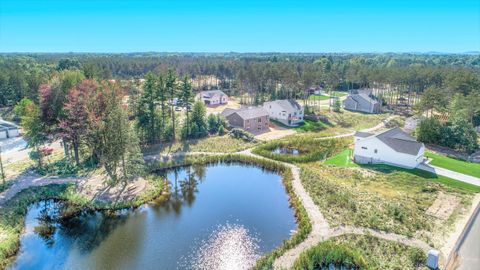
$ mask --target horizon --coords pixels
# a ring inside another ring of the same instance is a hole
[[[460,54],[480,51],[480,2],[471,0],[447,1],[422,0],[418,1],[391,1],[387,3],[375,0],[363,2],[350,1],[313,3],[309,1],[230,1],[226,3],[221,1],[170,1],[153,2],[146,0],[107,1],[97,2],[90,0],[65,2],[57,0],[40,1],[24,0],[17,1],[5,0],[0,3],[0,52],[5,53],[122,53],[149,52],[192,53],[358,53],[427,53]]]

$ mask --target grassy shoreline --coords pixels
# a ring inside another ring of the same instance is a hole
[[[29,206],[36,202],[44,200],[57,200],[66,202],[71,206],[72,213],[79,210],[115,210],[138,207],[148,202],[165,200],[169,195],[167,188],[163,181],[156,181],[152,179],[151,181],[155,181],[154,188],[147,191],[133,200],[127,202],[113,203],[91,201],[79,194],[75,192],[75,185],[71,183],[67,184],[54,184],[43,186],[27,188],[19,192],[0,209],[0,242],[0,269],[4,269],[11,263],[19,249],[21,235],[24,229],[25,217]]]

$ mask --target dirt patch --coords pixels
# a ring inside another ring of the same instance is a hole
[[[7,239],[7,233],[0,229],[0,243]]]
[[[113,187],[109,186],[106,181],[106,177],[102,175],[95,175],[86,179],[85,179],[78,182],[76,189],[77,192],[85,196],[89,199],[104,202],[123,202],[131,200],[138,196],[151,187],[148,181],[143,178],[139,177],[125,186],[121,184]]]
[[[241,106],[239,102],[236,99],[232,98],[231,97],[227,103],[228,104],[209,107],[207,105],[206,109],[207,115],[212,113],[214,114],[221,113],[224,109],[229,108],[233,109],[237,109],[241,108]]]
[[[460,202],[459,198],[453,195],[443,194],[445,193],[440,192],[433,204],[427,209],[427,214],[443,220],[444,220],[448,219],[453,212],[457,207]]]
[[[295,130],[281,127],[275,125],[271,125],[270,127],[270,131],[261,134],[254,137],[258,140],[265,141],[266,141],[283,138],[284,137],[295,134],[296,132]]]

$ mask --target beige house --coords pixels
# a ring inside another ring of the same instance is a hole
[[[261,107],[250,107],[236,110],[228,108],[223,111],[222,114],[227,120],[232,127],[241,128],[251,133],[256,134],[265,132],[269,130],[269,115],[267,111]]]

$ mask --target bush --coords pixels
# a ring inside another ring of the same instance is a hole
[[[338,267],[344,267],[347,269],[366,269],[368,268],[366,260],[363,257],[360,252],[352,247],[341,244],[336,244],[331,241],[325,241],[312,248],[307,250],[301,254],[299,258],[296,260],[292,269],[297,270],[306,270],[327,269],[331,266]]]
[[[229,134],[234,138],[241,139],[248,142],[252,142],[255,141],[254,135],[242,129],[239,128],[235,128],[231,130]]]

